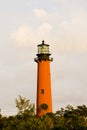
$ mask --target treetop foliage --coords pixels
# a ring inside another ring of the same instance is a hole
[[[64,108],[62,108],[54,113],[48,113],[38,118],[35,114],[35,105],[32,103],[30,103],[30,100],[23,97],[19,95],[18,98],[15,99],[16,106],[18,110],[18,113],[14,116],[8,116],[10,117],[2,116],[0,113],[0,130],[87,130],[87,106],[83,105],[75,107],[77,108],[72,107],[74,106],[68,105]],[[49,107],[45,104],[42,104],[41,108],[46,109]]]

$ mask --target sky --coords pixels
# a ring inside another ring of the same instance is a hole
[[[74,106],[83,105],[83,104],[87,105],[87,0],[14,0],[16,1],[8,0],[0,0],[0,102],[1,114],[6,115],[16,114],[17,112],[15,100],[20,95],[28,99],[30,99],[31,103],[36,103],[36,98],[37,76],[37,65],[34,61],[37,51],[37,45],[41,43],[45,39],[45,43],[50,45],[50,50],[52,54],[51,56],[55,60],[51,64],[51,82],[52,92],[53,108],[53,112],[56,112],[59,108],[67,106],[69,104]]]

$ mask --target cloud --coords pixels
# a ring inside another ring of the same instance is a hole
[[[14,42],[21,46],[27,46],[28,42],[31,37],[31,35],[32,29],[26,26],[20,26],[18,29],[11,34],[11,40],[12,38]]]
[[[16,45],[19,45],[24,47],[28,47],[32,46],[32,43],[41,42],[43,39],[50,44],[52,41],[52,48],[56,51],[61,53],[62,52],[72,52],[70,53],[79,52],[87,52],[87,40],[86,36],[87,32],[87,14],[83,8],[85,6],[85,2],[82,4],[81,0],[80,2],[71,1],[71,2],[64,0],[66,1],[62,1],[58,0],[56,6],[60,7],[59,8],[59,10],[55,10],[54,12],[47,12],[46,10],[37,8],[35,9],[34,10],[35,17],[33,14],[33,16],[32,16],[35,22],[36,21],[35,25],[33,27],[33,23],[30,27],[30,25],[22,25],[17,28],[11,35],[12,38],[14,43],[16,43]],[[38,17],[36,18],[35,16],[36,16]],[[78,7],[77,5],[78,2]],[[39,24],[36,24],[37,23]]]
[[[43,18],[43,19],[47,17],[47,13],[44,9],[40,9],[36,8],[38,9],[34,9],[34,13],[37,17],[42,18]]]
[[[51,24],[47,23],[42,23],[39,27],[35,28],[27,26],[22,26],[18,27],[18,29],[12,33],[11,33],[10,37],[11,39],[15,44],[15,45],[23,47],[28,47],[32,46],[32,42],[33,44],[34,42],[40,40],[38,41],[42,41],[42,40],[47,38],[47,36],[48,38],[51,31],[52,31],[52,27]]]
[[[87,94],[85,93],[87,90],[87,78],[86,80],[87,74],[87,60],[84,60],[87,58],[87,54],[63,54],[65,55],[61,54],[63,55],[56,55],[56,57],[54,57],[54,62],[52,64],[52,70],[51,68],[52,74],[52,83],[53,97],[54,109],[57,110],[59,106],[60,107],[64,107],[68,104],[72,104],[74,106],[83,104],[87,104],[86,100],[87,96]],[[55,72],[56,69],[56,74]]]
[[[87,14],[85,10],[85,3],[87,6],[87,2],[85,1],[84,0],[82,4],[82,2],[77,0],[78,1],[76,1],[60,0],[56,1],[58,8],[59,6],[59,11],[55,13],[57,14],[56,17],[52,14],[51,20],[53,17],[54,21],[53,26],[53,30],[55,29],[54,33],[52,35],[52,37],[51,37],[57,47],[55,49],[59,52],[87,52],[87,40],[86,36],[87,32]],[[59,12],[60,10],[60,14]]]
[[[86,6],[87,2],[86,0],[81,1],[83,0],[53,0],[53,2],[62,7],[65,9],[65,8],[68,9],[72,9],[70,10],[75,9],[79,10],[78,9],[78,8],[82,9],[83,8]],[[68,13],[69,13],[69,12],[68,11]]]
[[[52,28],[51,24],[47,23],[43,23],[36,31],[40,38],[41,37],[45,37],[43,38],[48,37],[45,35],[49,34],[52,30]]]
[[[86,36],[87,32],[87,26],[85,22],[74,21],[70,22],[67,21],[60,24],[62,25],[59,25],[58,30],[58,31],[54,37],[55,42],[59,43],[57,45],[59,53],[60,52],[62,51],[62,52],[66,51],[64,52],[87,52],[87,40]]]

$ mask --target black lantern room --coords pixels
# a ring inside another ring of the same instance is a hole
[[[44,43],[44,41],[42,41],[42,44],[37,45],[38,49],[38,54],[35,55],[37,55],[37,59],[36,57],[35,60],[36,62],[44,60],[47,61],[45,60],[52,61],[53,61],[53,58],[50,58],[51,53],[50,55],[49,50],[49,45]]]

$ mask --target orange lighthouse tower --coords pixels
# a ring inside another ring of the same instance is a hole
[[[35,54],[38,56],[35,58],[35,62],[37,62],[37,106],[36,104],[37,113],[36,113],[39,118],[40,116],[45,114],[49,112],[52,112],[52,101],[51,88],[51,84],[50,69],[50,62],[53,61],[53,58],[50,58],[51,53],[50,55],[49,50],[49,45],[44,43],[44,41],[42,41],[42,44],[37,45],[38,49],[38,54]]]

